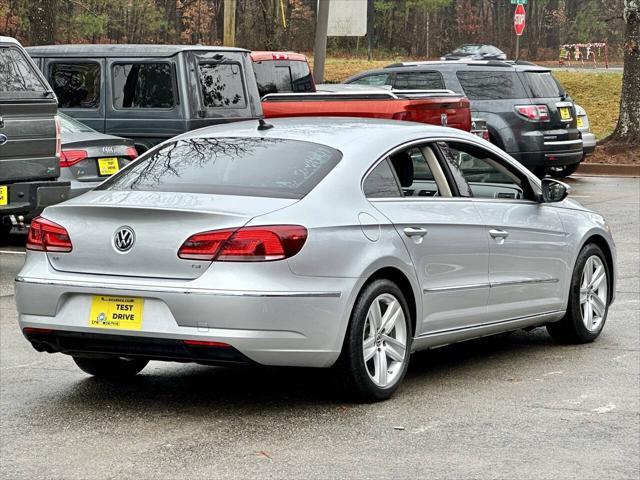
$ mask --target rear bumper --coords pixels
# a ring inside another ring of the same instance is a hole
[[[42,261],[30,262],[41,253],[29,252],[25,268],[16,279],[15,288],[20,328],[48,328],[61,337],[74,333],[74,348],[64,343],[52,351],[70,352],[105,353],[82,345],[82,340],[108,339],[115,335],[139,346],[138,355],[150,358],[184,361],[210,361],[193,355],[192,351],[185,352],[180,342],[187,340],[225,342],[253,362],[266,365],[330,367],[339,356],[355,291],[361,279],[343,278],[298,277],[292,274],[277,281],[262,275],[251,277],[232,265],[219,266],[213,284],[231,286],[230,274],[240,278],[248,290],[217,290],[203,287],[204,282],[156,282],[144,284],[139,281],[97,276],[96,282],[87,282],[87,276],[74,280],[74,275],[44,270]],[[93,295],[105,295],[144,298],[142,324],[140,330],[116,330],[88,326]],[[178,348],[183,353],[163,355],[139,348],[145,345],[149,348],[159,342]],[[119,342],[107,345],[112,353]],[[37,263],[37,268],[30,270],[29,263]],[[277,268],[289,268],[285,263]]]
[[[543,166],[547,167],[568,165],[577,163],[582,160],[584,153],[582,147],[578,150],[559,150],[528,152],[520,152],[510,153],[511,156],[527,167],[539,167]]]
[[[583,148],[583,153],[586,155],[594,152],[596,147],[596,142],[597,144],[596,138],[594,134],[590,132],[582,132]]]
[[[45,207],[59,203],[69,198],[70,187],[70,183],[66,181],[47,181],[43,182],[21,182],[8,184],[9,201],[8,205],[0,206],[0,218],[6,215],[27,215],[31,217],[40,213]]]

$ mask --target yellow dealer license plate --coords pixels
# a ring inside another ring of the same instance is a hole
[[[584,124],[583,119],[580,117],[578,117],[577,120],[577,128],[583,128]]]
[[[119,168],[118,159],[114,157],[110,158],[98,158],[99,174],[102,175],[111,175],[118,172]]]
[[[0,186],[0,206],[9,204],[8,203],[8,187],[6,186]]]
[[[140,298],[109,296],[93,296],[89,322],[89,326],[98,328],[132,330],[140,330],[142,325],[142,319],[144,299]]]
[[[560,107],[559,109],[561,120],[565,121],[567,120],[571,120],[571,115],[570,111],[568,107]]]

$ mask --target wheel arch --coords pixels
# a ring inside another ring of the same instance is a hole
[[[595,244],[603,251],[607,263],[609,267],[608,285],[609,289],[609,297],[610,304],[615,299],[615,261],[612,249],[609,243],[605,237],[597,233],[590,233],[582,243],[578,252],[579,252],[589,244]]]

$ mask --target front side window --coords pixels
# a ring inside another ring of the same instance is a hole
[[[477,71],[458,71],[457,76],[466,96],[471,100],[485,100],[516,99],[529,98],[525,92],[522,83],[515,72],[489,71]]]
[[[397,73],[394,82],[394,88],[399,89],[443,89],[445,88],[442,76],[439,72],[433,71],[428,72],[409,72]]]
[[[439,142],[438,145],[449,166],[458,187],[461,196],[470,196],[478,198],[513,199],[523,199],[527,190],[525,184],[526,180],[511,171],[489,152],[477,146],[456,142]]]
[[[362,77],[349,82],[351,84],[365,85],[374,86],[381,86],[386,85],[389,75],[390,74],[384,73],[382,74],[375,74]]]
[[[98,188],[102,190],[127,190],[216,194],[299,199],[310,192],[340,161],[341,153],[330,147],[310,142],[270,138],[187,138],[165,145],[135,162],[131,167],[112,177]]]
[[[9,47],[0,47],[0,92],[22,93],[35,92],[41,93],[46,91],[45,87],[36,74],[24,55],[17,48]]]
[[[49,75],[51,85],[55,92],[58,99],[58,106],[62,108],[79,108],[94,109],[99,107],[100,103],[101,77],[101,65],[95,62],[76,63],[52,62],[50,66]]]
[[[203,102],[204,106],[210,108],[244,108],[246,104],[242,75],[242,70],[239,64],[235,63],[199,63],[199,76]]]
[[[123,63],[112,65],[113,104],[115,109],[141,109],[150,108],[169,109],[175,105],[173,74],[171,63]]]

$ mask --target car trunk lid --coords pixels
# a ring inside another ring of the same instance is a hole
[[[103,180],[110,175],[117,172],[135,158],[131,156],[132,151],[128,150],[133,147],[133,141],[118,137],[91,132],[77,132],[69,133],[63,132],[62,139],[62,153],[64,158],[66,152],[83,152],[86,156],[81,160],[66,167],[73,176],[79,181],[94,182]]]
[[[261,198],[225,195],[140,191],[93,191],[68,202],[48,208],[44,217],[67,228],[73,247],[72,253],[48,252],[47,256],[53,268],[60,271],[88,274],[179,279],[196,279],[208,268],[208,262],[179,259],[178,249],[186,239],[195,233],[226,228],[243,227],[250,219],[296,203],[294,199]],[[116,235],[126,227],[133,232],[131,248],[120,251],[116,246]]]

